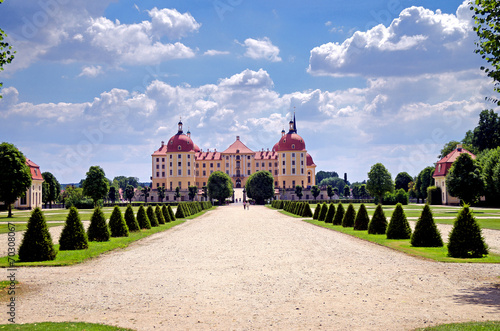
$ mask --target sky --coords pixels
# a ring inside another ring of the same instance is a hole
[[[462,140],[466,131],[476,127],[480,110],[496,108],[484,98],[494,95],[492,82],[479,68],[486,63],[474,52],[476,37],[468,1],[357,0],[348,2],[335,0],[273,0],[114,1],[74,0],[22,1],[6,0],[0,6],[0,26],[8,35],[7,40],[17,53],[13,62],[5,66],[0,76],[3,87],[0,91],[0,141],[12,143],[44,171],[52,172],[61,183],[79,182],[91,166],[100,165],[110,179],[120,175],[137,177],[142,181],[149,181],[151,174],[151,154],[177,132],[177,123],[180,118],[196,144],[204,150],[224,150],[240,136],[242,142],[255,151],[273,147],[295,111],[298,134],[304,138],[307,148],[319,170],[347,173],[350,182],[365,180],[372,165],[381,162],[394,177],[403,170],[415,177],[423,168],[434,165],[444,144],[452,140]]]

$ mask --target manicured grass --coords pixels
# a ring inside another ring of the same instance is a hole
[[[476,330],[500,331],[500,321],[488,321],[486,322],[475,322],[459,323],[447,324],[431,327],[424,328],[420,328],[413,331],[478,331]]]
[[[61,322],[57,323],[51,322],[40,322],[42,323],[19,324],[0,324],[0,330],[18,330],[41,331],[61,331],[72,330],[99,331],[133,331],[133,329],[129,329],[112,326],[105,325],[101,324],[85,323],[81,322]]]
[[[377,235],[368,234],[367,231],[356,231],[352,228],[345,228],[339,225],[334,225],[311,219],[304,219],[305,222],[340,232],[365,240],[403,252],[410,255],[442,262],[471,263],[500,263],[500,255],[490,253],[487,257],[481,258],[474,258],[466,259],[447,257],[448,251],[447,246],[439,247],[412,247],[409,240],[399,240],[387,239],[385,234]]]
[[[27,227],[27,223],[14,223],[15,231],[16,232],[25,231]],[[9,223],[0,223],[0,234],[3,234],[11,232],[10,231],[8,224]],[[58,223],[48,223],[47,226],[49,227],[60,226],[64,225],[64,222],[60,222]]]

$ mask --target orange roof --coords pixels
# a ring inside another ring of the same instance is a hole
[[[226,154],[232,154],[236,153],[247,154],[253,154],[255,153],[251,150],[240,141],[239,136],[237,136],[235,142],[229,146],[226,150],[221,153]]]
[[[31,174],[33,180],[39,180],[43,181],[42,173],[41,172],[39,166],[32,161],[28,159],[26,159],[26,164],[29,166]]]
[[[456,149],[455,149],[440,160],[436,163],[435,171],[434,172],[433,177],[442,176],[446,176],[446,175],[448,171],[451,167],[454,161],[463,153],[468,153],[471,157],[473,159],[477,158],[474,154],[462,148],[459,144]]]
[[[307,162],[307,166],[317,166],[314,163],[314,162],[311,155],[308,153],[306,154]]]
[[[279,154],[273,151],[261,151],[259,152],[255,152],[255,159],[258,160],[277,160]]]
[[[200,161],[204,160],[208,161],[213,160],[220,160],[222,159],[221,154],[220,152],[215,152],[217,151],[212,152],[209,151],[205,152],[199,152],[195,154],[195,157],[196,161]]]

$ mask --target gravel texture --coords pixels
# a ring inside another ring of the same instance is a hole
[[[295,330],[406,330],[438,324],[474,320],[500,320],[500,266],[492,264],[467,264],[437,263],[416,258],[292,218],[265,207],[253,206],[248,211],[237,205],[218,208],[196,219],[139,241],[125,249],[112,252],[86,263],[69,267],[19,268],[16,275],[24,290],[17,298],[17,323],[48,321],[81,321],[103,323],[142,330],[190,330],[195,329],[218,330],[243,330],[266,329]]]

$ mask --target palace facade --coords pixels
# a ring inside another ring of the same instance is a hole
[[[290,121],[288,134],[283,129],[280,139],[271,150],[251,151],[237,136],[235,141],[224,151],[211,150],[203,151],[192,141],[190,132],[184,133],[182,121],[178,122],[178,132],[167,141],[166,145],[162,140],[160,148],[152,154],[152,200],[157,201],[157,188],[161,186],[165,188],[166,194],[165,200],[172,200],[177,187],[180,188],[182,200],[187,199],[188,186],[196,186],[200,189],[207,184],[209,176],[215,171],[222,171],[229,175],[235,188],[244,187],[249,176],[254,173],[261,170],[269,171],[273,175],[276,189],[294,189],[297,184],[305,188],[315,185],[315,165],[312,158],[307,152],[303,138],[297,134],[295,117]]]

